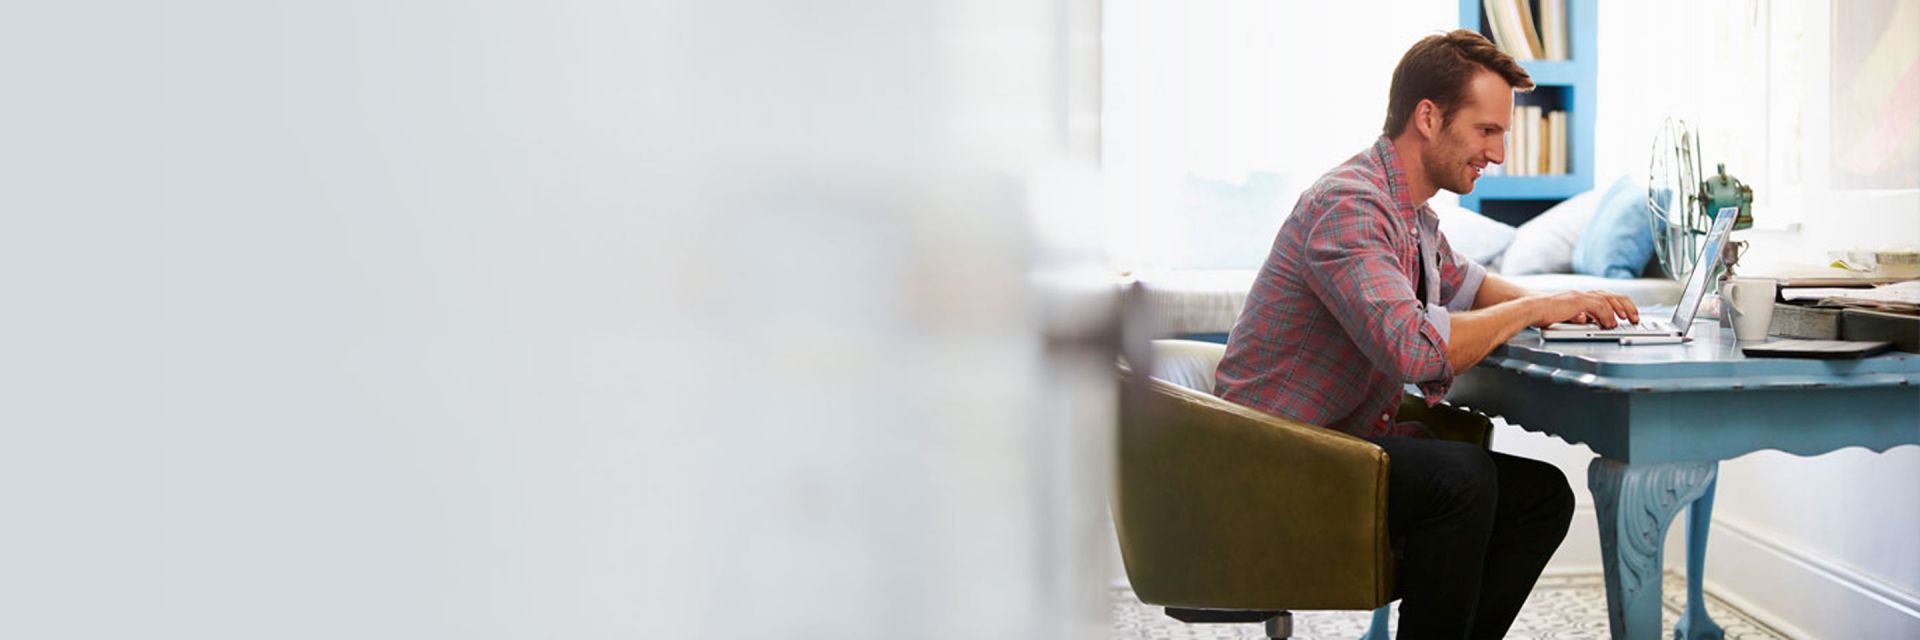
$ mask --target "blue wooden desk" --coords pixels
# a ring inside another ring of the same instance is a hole
[[[1729,330],[1703,319],[1691,328],[1692,343],[1633,346],[1596,342],[1543,342],[1535,330],[1524,331],[1457,379],[1449,401],[1501,417],[1518,426],[1591,447],[1599,455],[1589,464],[1588,481],[1596,502],[1612,637],[1650,640],[1660,636],[1660,601],[1663,543],[1669,524],[1683,506],[1688,506],[1688,604],[1674,636],[1687,640],[1722,637],[1721,628],[1707,617],[1700,592],[1718,461],[1768,448],[1808,457],[1852,445],[1879,451],[1901,444],[1920,444],[1920,355],[1896,352],[1860,360],[1745,358],[1739,351]]]

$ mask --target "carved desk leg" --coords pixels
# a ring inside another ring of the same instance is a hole
[[[1687,526],[1687,601],[1686,608],[1676,624],[1674,640],[1722,640],[1725,635],[1721,626],[1711,620],[1705,608],[1702,590],[1705,565],[1706,545],[1717,481],[1716,477],[1709,480],[1703,493],[1690,505]]]
[[[1660,637],[1662,548],[1667,528],[1678,511],[1704,494],[1717,474],[1717,462],[1692,462],[1649,464],[1628,464],[1597,456],[1589,465],[1589,486],[1595,498],[1608,603],[1611,637],[1650,640]]]

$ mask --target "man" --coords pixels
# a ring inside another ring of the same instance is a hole
[[[1486,165],[1502,162],[1514,93],[1534,87],[1529,75],[1485,38],[1469,30],[1424,37],[1406,53],[1393,74],[1384,133],[1370,148],[1327,173],[1302,195],[1275,242],[1232,332],[1216,377],[1216,392],[1225,399],[1297,421],[1334,428],[1375,442],[1389,455],[1388,528],[1398,554],[1396,592],[1402,598],[1400,632],[1403,638],[1498,638],[1503,636],[1568,527],[1574,501],[1565,476],[1551,465],[1428,437],[1421,424],[1394,422],[1405,384],[1417,385],[1429,405],[1440,402],[1456,373],[1482,359],[1496,346],[1527,327],[1565,321],[1596,322],[1611,329],[1622,318],[1638,323],[1637,308],[1624,296],[1599,291],[1534,295],[1452,251],[1426,201],[1440,189],[1468,194]]]

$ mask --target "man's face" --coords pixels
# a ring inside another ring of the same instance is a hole
[[[1437,106],[1432,112],[1431,123],[1439,127],[1422,154],[1423,168],[1434,186],[1460,194],[1470,193],[1476,180],[1487,164],[1504,162],[1504,137],[1510,123],[1513,101],[1512,88],[1496,74],[1482,69],[1471,81],[1463,103],[1455,112],[1451,120],[1444,123]]]

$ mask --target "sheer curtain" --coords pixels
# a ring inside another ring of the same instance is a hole
[[[1667,116],[1684,118],[1700,129],[1703,167],[1710,174],[1718,163],[1755,188],[1756,227],[1774,230],[1795,229],[1810,213],[1840,202],[1891,202],[1920,192],[1920,38],[1920,3],[1913,0],[1808,1],[1762,0],[1705,0],[1677,4],[1646,0],[1612,0],[1601,5],[1598,164],[1603,183],[1623,174],[1644,178],[1654,131]]]
[[[1777,47],[1795,47],[1795,53],[1781,56],[1783,62],[1799,60],[1797,38],[1803,35],[1788,21],[1773,20],[1767,0],[1710,0],[1681,3],[1664,3],[1648,0],[1606,2],[1600,7],[1596,187],[1608,184],[1621,175],[1646,180],[1654,135],[1666,117],[1682,118],[1701,133],[1696,148],[1706,174],[1714,173],[1716,163],[1725,163],[1729,173],[1756,188],[1756,220],[1765,225],[1790,223],[1778,215],[1762,215],[1779,196],[1779,179],[1799,173],[1797,164],[1771,162],[1770,147],[1790,147],[1798,109],[1785,108],[1772,90],[1786,90],[1800,81],[1770,61]]]

